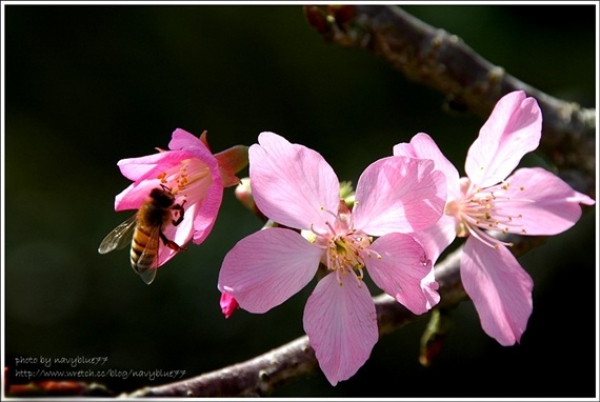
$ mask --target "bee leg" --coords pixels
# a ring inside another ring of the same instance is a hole
[[[173,225],[176,226],[180,224],[184,218],[184,210],[183,206],[184,206],[187,200],[185,200],[180,204],[176,204],[172,206],[172,210],[176,210],[177,211],[179,216],[176,220],[174,218],[172,221]]]
[[[180,246],[176,243],[173,241],[168,239],[162,232],[159,232],[159,235],[165,246],[170,248],[178,252],[179,251],[186,250],[185,248]]]

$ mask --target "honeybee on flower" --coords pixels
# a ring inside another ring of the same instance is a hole
[[[118,164],[122,174],[134,182],[115,198],[115,211],[138,210],[136,214],[113,230],[100,245],[99,252],[103,254],[125,246],[131,238],[131,265],[146,283],[151,283],[156,275],[156,269],[168,261],[191,240],[196,244],[202,243],[212,230],[220,207],[224,188],[236,185],[241,181],[234,175],[247,165],[247,147],[239,145],[213,155],[208,146],[205,130],[199,138],[181,129],[176,129],[172,135],[168,150],[158,149],[158,153],[146,156],[120,160]]]
[[[175,203],[175,198],[166,185],[151,191],[148,197],[133,216],[125,221],[108,234],[101,243],[98,250],[101,255],[114,250],[122,248],[130,243],[130,259],[131,265],[135,272],[139,274],[143,281],[148,284],[152,283],[156,275],[156,269],[159,265],[158,260],[160,241],[166,246],[177,252],[183,248],[165,236],[162,230],[170,224],[176,226],[180,224],[184,217],[183,205]],[[173,212],[178,215],[177,219],[173,219]]]

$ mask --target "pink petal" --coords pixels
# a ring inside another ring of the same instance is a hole
[[[189,158],[189,154],[179,151],[165,151],[150,155],[136,158],[122,159],[117,163],[123,176],[133,181],[139,181],[147,179],[155,179],[158,175],[158,174],[172,166],[179,164],[181,160]]]
[[[522,268],[516,259],[507,248],[502,246],[497,250],[485,245],[476,239],[471,237],[467,241],[463,250],[460,269],[463,286],[473,302],[479,315],[483,330],[491,337],[497,340],[501,345],[506,346],[512,345],[520,340],[532,311],[532,294],[533,282],[530,276]]]
[[[178,252],[164,245],[161,240],[159,248],[159,256],[158,265],[159,267],[163,265],[176,255]],[[186,243],[181,243],[177,242],[177,244],[181,246]]]
[[[448,215],[442,215],[439,221],[434,225],[422,230],[410,234],[423,246],[428,259],[434,264],[435,264],[442,252],[453,242],[456,237],[456,218]]]
[[[459,173],[455,167],[443,154],[433,139],[427,133],[418,133],[411,139],[410,143],[400,143],[393,147],[393,154],[396,156],[404,156],[419,159],[429,159],[434,161],[437,169],[444,173],[446,178],[448,198],[454,199],[460,197]]]
[[[186,150],[190,148],[199,148],[205,150],[212,155],[212,154],[206,145],[199,138],[183,129],[177,128],[172,134],[171,142],[170,140],[169,145],[169,149],[174,150]]]
[[[311,223],[318,229],[326,230],[325,222],[332,219],[332,213],[337,214],[339,201],[339,182],[333,170],[320,154],[304,146],[290,143],[282,137],[270,132],[264,132],[259,135],[259,143],[251,146],[249,150],[250,167],[249,168],[252,191],[256,204],[261,212],[276,222],[291,227],[301,229],[310,229]]]
[[[280,228],[272,228],[259,231],[246,237],[237,243],[228,253],[224,259],[219,276],[218,287],[220,291],[231,294],[243,309],[253,313],[263,313],[285,301],[305,286],[315,276],[323,251],[306,240],[293,230]]]
[[[432,262],[425,254],[422,246],[412,236],[396,233],[392,233],[378,238],[371,246],[369,250],[379,253],[381,259],[374,256],[365,259],[365,263],[370,276],[376,285],[406,307],[415,314],[423,314],[439,302],[440,298],[436,291],[438,286],[434,279]]]
[[[486,122],[481,129],[479,136],[471,146],[468,152],[465,167],[466,174],[475,185],[484,188],[495,184],[505,179],[517,166],[524,155],[534,150],[538,147],[541,134],[542,114],[536,100],[532,98],[526,98],[524,91],[514,91],[500,99]]]
[[[507,180],[509,187],[502,195],[510,198],[510,202],[506,201],[502,203],[502,214],[512,216],[511,226],[508,226],[510,232],[529,235],[553,235],[564,231],[572,227],[579,220],[582,210],[579,204],[592,205],[596,202],[589,197],[572,189],[569,185],[553,174],[541,168],[523,168],[518,170]]]
[[[371,235],[378,236],[393,232],[413,232],[435,224],[439,219],[443,212],[446,200],[446,184],[444,175],[439,171],[434,171],[435,165],[431,160],[413,159],[405,157],[393,156],[378,160],[367,167],[359,179],[357,186],[355,199],[358,203],[353,210],[355,228],[360,229]]]
[[[439,303],[442,297],[438,294],[439,285],[436,281],[435,277],[435,273],[432,263],[432,268],[426,276],[422,279],[421,284],[421,289],[423,293],[427,300],[426,306],[427,310],[429,310]]]
[[[137,183],[133,183],[115,197],[115,210],[118,211],[133,209],[139,209],[141,205],[148,197],[152,189],[155,188],[160,187],[160,179],[155,179],[153,180],[145,180]]]
[[[199,159],[209,168],[213,181],[217,182],[222,188],[220,169],[217,158],[212,153],[206,145],[198,138],[184,130],[180,129],[177,129],[173,132],[171,141],[169,143],[169,148],[173,150],[179,150],[187,152],[187,156],[180,159],[179,162],[184,159],[191,157]]]
[[[320,280],[307,302],[304,313],[303,324],[320,366],[328,381],[334,386],[340,381],[346,380],[353,376],[369,357],[372,349],[378,340],[378,331],[376,309],[366,285],[358,280],[354,274],[342,275],[343,285],[339,285],[336,273],[332,273]]]
[[[212,181],[205,195],[204,199],[195,204],[198,208],[197,212],[191,212],[194,217],[193,227],[194,231],[193,240],[195,244],[199,244],[203,242],[210,233],[216,221],[222,200],[223,192],[223,188],[219,181]]]

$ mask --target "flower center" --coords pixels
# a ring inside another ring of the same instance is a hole
[[[353,271],[357,274],[358,279],[362,281],[363,275],[363,269],[365,266],[364,260],[365,256],[369,254],[368,249],[371,243],[370,238],[360,232],[352,231],[343,235],[332,236],[328,241],[325,258],[329,269],[336,271],[338,276]]]
[[[447,215],[455,216],[459,221],[457,225],[457,237],[463,237],[473,235],[490,247],[498,248],[500,244],[510,246],[514,244],[500,241],[484,230],[491,230],[505,234],[510,232],[526,234],[522,221],[522,213],[515,214],[508,211],[514,211],[516,206],[523,203],[529,203],[534,201],[527,199],[517,199],[512,197],[513,192],[508,192],[510,183],[506,182],[483,189],[474,187],[468,178],[461,178],[461,191],[463,195],[461,199],[453,200],[446,205],[445,211]],[[523,186],[519,190],[524,191]]]
[[[328,230],[324,232],[318,231],[312,226],[310,231],[303,231],[303,236],[318,246],[324,249],[324,254],[321,262],[328,267],[328,269],[335,272],[338,279],[338,283],[342,285],[342,276],[352,272],[359,281],[359,287],[364,275],[365,260],[374,257],[381,259],[381,255],[370,248],[370,244],[374,240],[363,232],[352,227],[351,217],[351,213],[344,204],[346,210],[341,212],[337,215],[330,213],[335,218],[334,223],[326,222]]]
[[[208,188],[212,182],[212,178],[208,166],[200,160],[194,158],[190,158],[181,161],[179,165],[175,165],[160,173],[157,177],[161,183],[167,186],[171,189],[172,194],[178,197],[178,201],[185,200],[192,198],[194,202],[204,199],[206,193]]]

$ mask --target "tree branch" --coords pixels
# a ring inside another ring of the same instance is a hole
[[[204,374],[194,378],[160,386],[143,388],[129,394],[120,395],[125,398],[142,397],[230,397],[251,396],[256,397],[269,395],[277,386],[302,375],[307,375],[318,369],[318,362],[306,335],[289,343],[247,361]],[[435,267],[436,279],[440,286],[439,290],[441,301],[436,308],[451,310],[467,298],[460,280],[459,265],[462,246],[449,255]],[[380,336],[395,330],[422,317],[413,314],[389,295],[383,294],[374,298],[376,309]],[[537,246],[544,239],[540,237],[521,237],[510,235],[502,239],[514,242],[513,252],[518,256]]]
[[[374,6],[359,5],[355,6],[334,5],[330,6],[305,6],[304,10],[308,21],[326,40],[348,47],[358,47],[368,50],[381,57],[412,80],[423,83],[445,94],[449,103],[465,107],[486,120],[496,103],[503,95],[516,90],[523,90],[538,101],[543,115],[543,134],[539,148],[557,168],[560,176],[574,188],[593,197],[595,193],[595,145],[596,109],[584,109],[578,104],[557,99],[507,74],[502,67],[496,66],[479,55],[457,36],[431,26],[395,6],[380,5]]]
[[[122,396],[127,397],[206,397],[265,396],[272,392],[277,385],[299,376],[308,374],[319,368],[314,352],[309,343],[307,335],[262,355],[241,363],[201,375],[195,378],[157,387],[147,387]],[[376,304],[380,334],[387,333],[401,326],[418,318],[388,295],[380,295],[374,299]],[[458,260],[454,257],[445,260],[440,269],[441,279],[445,284],[440,291],[446,304],[450,304],[449,299],[457,303],[463,300],[465,296],[456,274],[458,266],[452,268],[452,264],[457,264]]]

